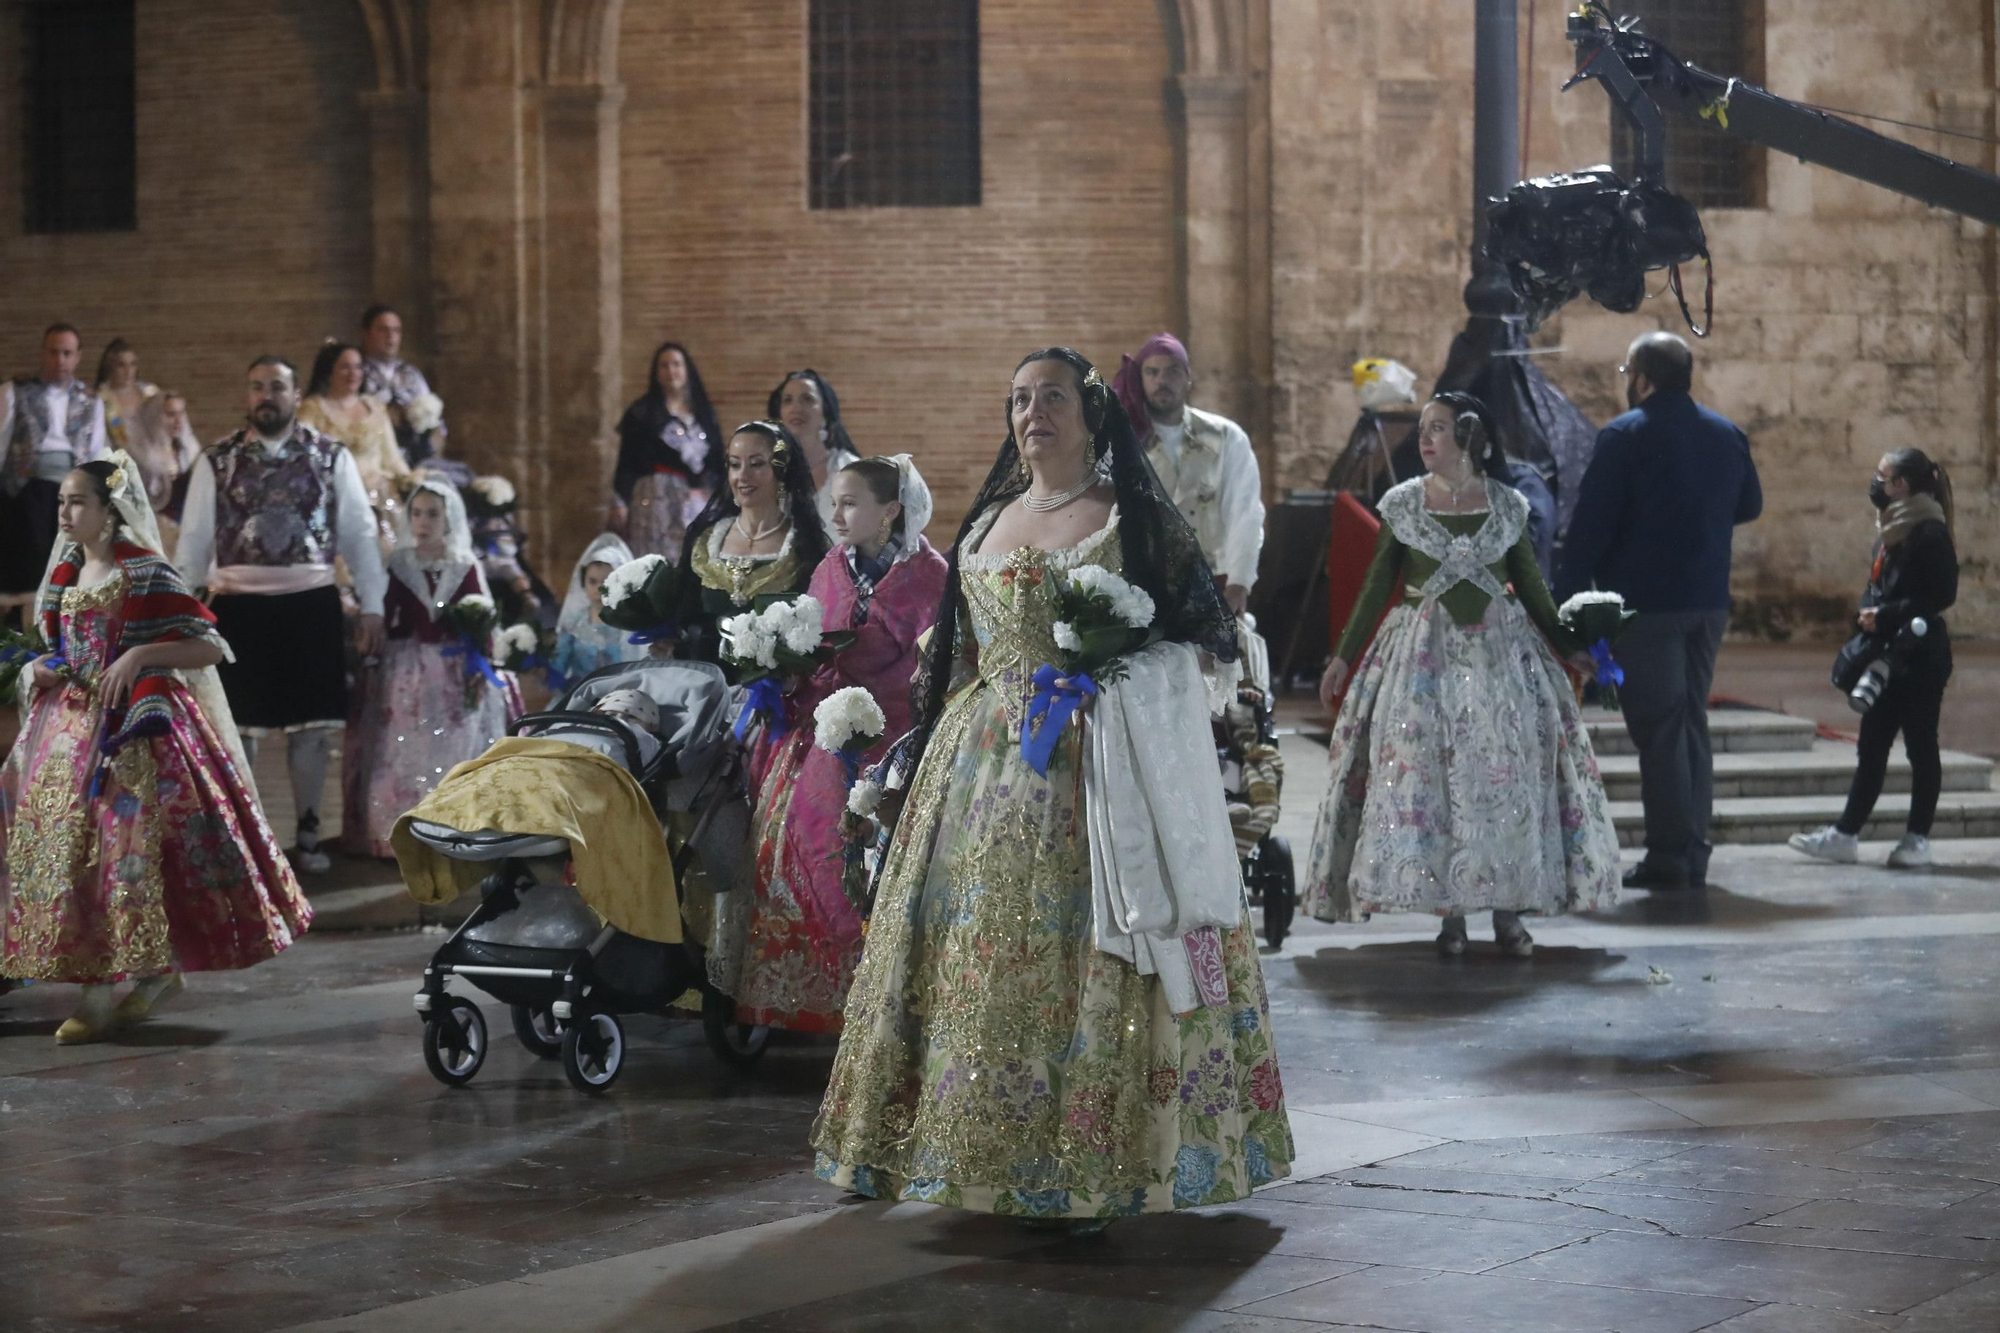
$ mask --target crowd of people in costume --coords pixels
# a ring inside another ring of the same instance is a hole
[[[676,897],[660,938],[692,941],[739,1022],[839,1037],[813,1144],[820,1176],[856,1195],[957,1205],[1086,1230],[1120,1216],[1235,1200],[1289,1172],[1293,1149],[1269,1004],[1240,861],[1275,816],[1276,748],[1261,745],[1243,691],[1269,690],[1248,606],[1264,535],[1257,458],[1240,426],[1192,406],[1193,368],[1177,338],[1149,339],[1111,380],[1065,346],[1030,353],[1011,372],[999,454],[945,548],[932,544],[933,499],[914,456],[860,453],[820,372],[785,373],[758,417],[724,434],[690,351],[666,341],[623,421],[604,531],[578,555],[558,599],[527,562],[511,485],[449,458],[441,403],[401,353],[396,312],[375,307],[354,343],[328,341],[305,382],[285,357],[259,356],[245,372],[244,427],[205,449],[190,447],[184,402],[139,380],[129,344],[107,347],[96,395],[75,380],[76,330],[49,329],[39,377],[10,386],[1,427],[13,519],[0,571],[31,613],[5,645],[23,726],[0,774],[0,979],[83,986],[59,1042],[98,1041],[180,989],[184,972],[251,966],[284,950],[312,920],[300,881],[329,867],[319,816],[337,740],[346,852],[406,859],[408,818],[520,782],[521,765],[564,754],[613,790],[626,822],[589,855],[627,868],[631,896],[674,876],[669,839],[635,784],[661,747],[658,704],[623,688],[592,703],[640,741],[628,750],[584,722],[508,741],[527,677],[560,699],[570,683],[657,657],[713,663],[743,686],[742,762],[751,808],[741,891]],[[1376,558],[1320,687],[1332,720],[1331,777],[1303,880],[1304,906],[1329,922],[1414,910],[1441,918],[1440,951],[1465,953],[1468,913],[1489,911],[1503,952],[1533,953],[1524,918],[1602,907],[1621,889],[1617,840],[1572,676],[1602,671],[1590,634],[1551,596],[1498,425],[1476,397],[1440,392],[1421,411],[1423,471],[1382,497]],[[1922,580],[1878,556],[1875,617],[1938,615],[1950,513],[1928,459],[1882,461],[1903,548],[1928,560]],[[1728,528],[1757,512],[1747,445],[1715,427],[1712,469],[1725,589]],[[264,815],[250,771],[259,745],[281,734],[298,816],[289,857]],[[1259,832],[1232,823],[1217,770],[1217,737],[1236,740],[1262,786]],[[1680,410],[1676,356],[1634,348],[1638,426]],[[755,672],[760,619],[779,607],[803,626],[805,669]],[[1681,820],[1627,883],[1706,860]],[[1618,553],[1615,535],[1571,546],[1562,578],[1587,586]],[[859,699],[872,721],[829,744],[829,707]],[[1893,715],[1920,730],[1928,693]]]

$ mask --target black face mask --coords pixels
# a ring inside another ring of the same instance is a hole
[[[1892,502],[1886,488],[1886,483],[1879,475],[1871,479],[1868,492],[1870,500],[1877,509],[1884,509]]]

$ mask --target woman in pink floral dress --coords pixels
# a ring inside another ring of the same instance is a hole
[[[184,972],[244,968],[281,953],[307,928],[312,912],[251,790],[232,722],[211,668],[226,655],[209,611],[191,595],[171,564],[147,543],[158,538],[139,467],[122,453],[72,470],[59,489],[60,553],[37,602],[39,632],[55,649],[23,669],[22,690],[32,691],[22,735],[0,773],[0,907],[5,909],[0,975],[83,984],[83,1004],[56,1032],[63,1045],[96,1041],[180,989]],[[129,976],[139,981],[114,1009],[112,985]]]
[[[761,786],[753,824],[755,870],[751,893],[717,905],[721,930],[709,956],[712,979],[739,1002],[739,1022],[837,1034],[862,942],[862,910],[843,890],[843,844],[839,826],[849,795],[842,760],[814,743],[813,709],[836,690],[857,686],[870,691],[888,722],[882,741],[862,757],[863,768],[874,764],[912,724],[909,687],[919,659],[918,639],[934,620],[947,565],[921,534],[932,510],[929,491],[909,456],[856,460],[833,477],[833,530],[839,544],[824,556],[811,579],[810,594],[823,606],[825,630],[854,632],[855,641],[790,696],[786,707],[794,725],[780,742]]]

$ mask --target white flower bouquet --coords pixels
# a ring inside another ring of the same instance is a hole
[[[522,671],[531,669],[543,647],[543,636],[538,626],[527,622],[519,622],[502,627],[495,636],[495,655],[509,671]]]
[[[809,594],[723,619],[719,624],[722,662],[736,672],[739,681],[749,687],[749,695],[735,730],[740,740],[756,716],[768,717],[780,732],[785,728],[782,679],[807,676],[854,640],[852,632],[825,633],[822,605]]]
[[[851,790],[856,785],[863,755],[883,740],[888,723],[885,714],[870,692],[860,687],[848,687],[832,692],[814,711],[815,743],[840,760],[845,770],[847,784]]]
[[[504,477],[497,475],[484,475],[474,479],[469,488],[493,508],[499,509],[513,504],[517,498],[514,486]]]
[[[676,633],[675,618],[678,612],[679,568],[659,554],[646,554],[619,567],[607,576],[601,590],[600,615],[603,624],[632,633],[634,642],[648,642],[671,637]]]
[[[1600,699],[1606,708],[1617,712],[1620,707],[1618,688],[1624,682],[1624,672],[1612,656],[1611,646],[1636,613],[1627,609],[1621,595],[1615,592],[1585,591],[1574,595],[1562,604],[1557,613],[1559,623],[1585,644],[1595,663],[1594,679],[1600,690]]]
[[[482,594],[469,594],[448,605],[439,616],[446,628],[460,641],[446,646],[441,651],[447,656],[465,657],[465,701],[468,708],[476,706],[482,686],[489,683],[498,688],[502,683],[493,669],[491,658],[494,652],[494,633],[498,620],[497,606],[492,598]]]
[[[426,434],[435,429],[441,424],[445,405],[437,394],[426,392],[411,399],[403,408],[404,419],[411,429],[418,434]]]
[[[1123,676],[1121,658],[1155,640],[1156,606],[1147,591],[1098,566],[1084,566],[1068,572],[1057,592],[1058,618],[1052,629],[1060,661],[1039,667],[1033,677],[1035,691],[1021,735],[1021,757],[1045,777],[1059,734],[1087,697]]]

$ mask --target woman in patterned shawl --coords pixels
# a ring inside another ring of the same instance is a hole
[[[1448,957],[1465,952],[1467,911],[1491,910],[1500,950],[1526,958],[1534,947],[1520,915],[1586,910],[1614,901],[1619,883],[1618,847],[1596,761],[1569,682],[1549,645],[1575,655],[1584,646],[1560,623],[1527,534],[1528,502],[1499,479],[1505,461],[1491,417],[1476,397],[1442,392],[1422,411],[1418,443],[1426,471],[1384,494],[1376,556],[1320,689],[1329,712],[1354,671],[1334,727],[1331,782],[1321,806],[1301,902],[1320,920],[1358,921],[1377,911],[1425,911],[1444,919],[1437,947]],[[1371,646],[1361,650],[1389,602],[1394,601]]]
[[[916,730],[897,749],[908,792],[884,855],[866,944],[847,1003],[841,1044],[813,1139],[821,1178],[867,1196],[938,1203],[1089,1230],[1119,1216],[1244,1199],[1255,1186],[1288,1174],[1292,1151],[1265,989],[1226,819],[1198,655],[1234,660],[1236,637],[1193,532],[1161,490],[1111,392],[1084,357],[1053,347],[1023,360],[1008,391],[1008,438],[953,547],[919,692]],[[1152,738],[1127,727],[1126,744],[1164,737],[1205,758],[1181,784],[1199,802],[1177,821],[1201,841],[1157,823],[1142,852],[1168,847],[1214,870],[1169,912],[1160,935],[1120,934],[1127,922],[1105,908],[1106,883],[1156,904],[1175,873],[1166,856],[1135,880],[1130,837],[1110,838],[1096,800],[1104,784],[1158,806],[1172,799],[1137,771],[1099,763],[1100,738],[1125,710],[1119,682],[1100,688],[1085,726],[1061,728],[1043,765],[1024,756],[1020,731],[1039,666],[1057,660],[1058,589],[1083,570],[1124,579],[1151,598],[1158,642],[1127,657],[1175,664],[1174,692],[1151,720]],[[1168,971],[1188,978],[1192,962],[1200,985],[1177,995]]]
[[[70,471],[59,491],[60,552],[38,604],[40,634],[53,649],[21,669],[20,688],[31,696],[22,733],[0,776],[0,908],[5,910],[0,976],[83,983],[83,1004],[56,1032],[63,1045],[95,1041],[120,1024],[138,1020],[182,985],[181,973],[247,967],[282,952],[308,926],[310,908],[258,804],[212,668],[226,653],[208,609],[192,597],[171,564],[149,545],[158,538],[139,467],[123,452]],[[138,983],[114,1009],[111,986],[127,976]]]

